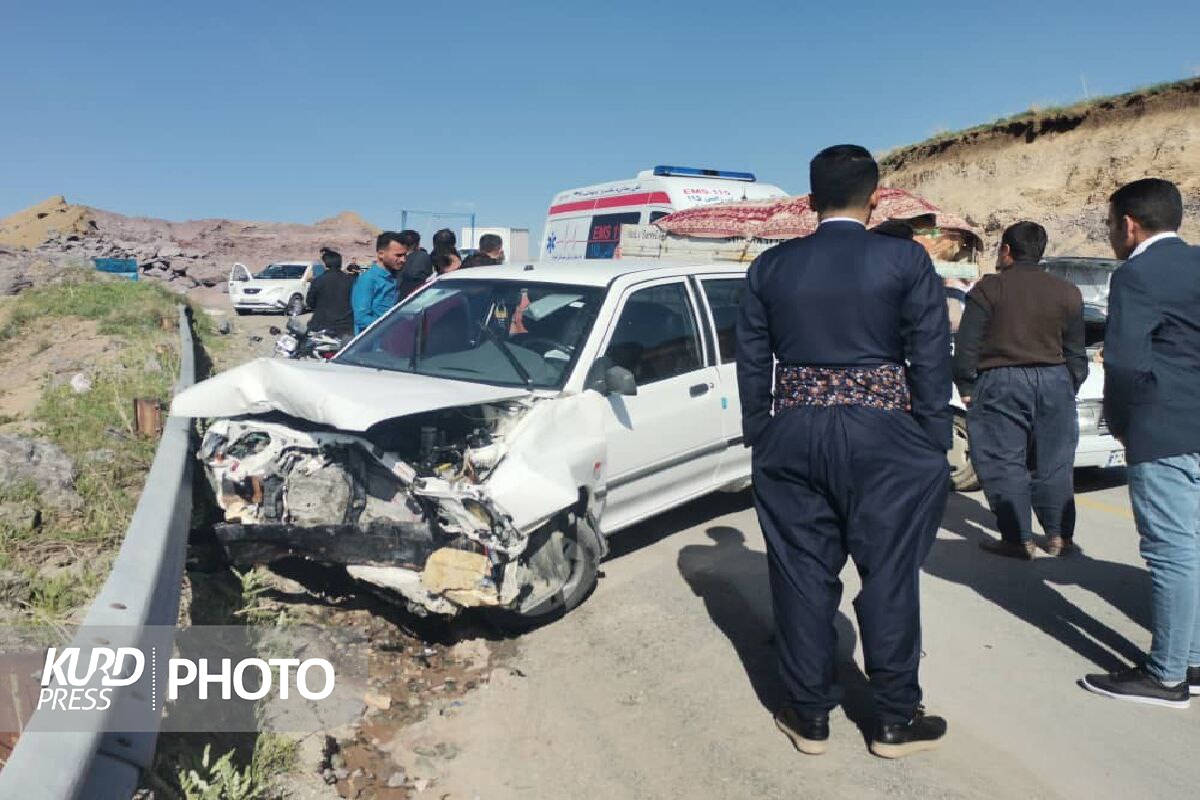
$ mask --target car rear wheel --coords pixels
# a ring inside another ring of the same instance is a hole
[[[295,317],[300,316],[304,311],[304,300],[299,294],[295,294],[290,298],[286,308],[287,315]]]
[[[515,607],[489,610],[489,617],[498,627],[513,632],[524,632],[556,620],[581,604],[595,588],[599,578],[600,555],[596,533],[587,521],[571,515],[565,515],[559,524],[549,526],[542,543],[529,556],[537,559],[539,549],[544,547],[557,548],[556,557],[560,556],[567,564],[568,574],[560,589],[549,596],[531,603],[518,601]]]
[[[979,489],[979,481],[971,461],[966,416],[957,413],[954,417],[952,447],[947,456],[951,469],[951,478],[954,489],[961,492],[972,491]]]

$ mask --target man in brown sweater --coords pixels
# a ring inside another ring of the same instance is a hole
[[[998,273],[983,278],[969,294],[955,342],[954,376],[966,406],[971,459],[996,520],[1001,539],[982,542],[982,548],[992,553],[1028,560],[1034,557],[1031,511],[1035,512],[1048,538],[1044,549],[1051,555],[1064,555],[1074,551],[1073,461],[1079,437],[1075,396],[1088,374],[1081,292],[1075,285],[1046,272],[1038,266],[1048,239],[1043,226],[1028,221],[1015,223],[1003,232],[997,263]]]

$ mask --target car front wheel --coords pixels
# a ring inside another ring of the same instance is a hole
[[[492,609],[488,615],[498,627],[514,632],[524,632],[556,620],[582,603],[594,589],[598,581],[600,557],[597,534],[586,520],[567,513],[534,537],[524,559],[533,569],[545,564],[558,564],[565,570],[560,589],[538,598],[519,599],[512,608]]]
[[[951,469],[951,478],[953,487],[957,491],[964,492],[977,490],[980,485],[975,470],[971,461],[966,416],[957,413],[954,418],[952,447],[947,456]]]

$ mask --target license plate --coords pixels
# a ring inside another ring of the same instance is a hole
[[[297,346],[297,341],[294,337],[284,335],[277,342],[277,348],[288,353],[294,352]]]
[[[1124,450],[1109,452],[1105,466],[1108,467],[1117,467],[1126,465],[1126,454]]]

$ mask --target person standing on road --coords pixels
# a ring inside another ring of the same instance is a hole
[[[503,240],[497,234],[485,234],[480,236],[478,252],[472,254],[462,261],[462,268],[467,268],[503,264],[505,257],[503,246]]]
[[[1180,190],[1169,181],[1150,177],[1121,187],[1110,197],[1107,223],[1110,242],[1117,257],[1128,259],[1111,277],[1104,355],[1105,376],[1104,407],[1110,429],[1127,449],[1129,490],[1142,553],[1151,575],[1151,649],[1144,664],[1108,675],[1090,674],[1081,681],[1086,689],[1115,698],[1156,705],[1187,707],[1190,695],[1200,695],[1200,311],[1200,247],[1187,245],[1176,233],[1184,220]]]
[[[971,460],[996,520],[1001,539],[981,541],[981,548],[991,553],[1030,561],[1035,556],[1031,512],[1035,512],[1046,535],[1045,551],[1053,557],[1073,553],[1075,517],[1073,466],[1079,436],[1075,396],[1088,374],[1082,298],[1079,288],[1039,267],[1048,240],[1043,226],[1023,220],[1007,228],[1001,236],[996,274],[985,276],[968,295],[955,343],[954,370],[961,398],[968,407],[967,420]]]
[[[326,248],[321,251],[321,260],[327,270],[312,281],[307,292],[306,303],[313,311],[308,327],[310,331],[327,331],[346,341],[354,335],[354,315],[351,302],[351,295],[355,280],[354,276],[346,274],[342,268],[342,257],[340,253]]]
[[[406,259],[398,280],[398,295],[400,299],[404,299],[428,280],[433,273],[430,254],[420,247],[420,236],[418,232],[411,230],[405,230],[400,233],[400,240],[406,248],[407,252]]]
[[[912,240],[869,234],[865,226],[878,202],[878,166],[867,150],[852,144],[823,149],[810,163],[811,201],[821,223],[814,234],[775,246],[758,257],[748,270],[737,329],[737,368],[745,442],[753,448],[753,493],[766,544],[782,679],[790,697],[774,719],[800,752],[816,755],[825,751],[831,709],[839,703],[842,691],[833,683],[836,645],[834,622],[842,591],[839,575],[849,553],[862,576],[862,591],[854,601],[878,717],[869,749],[889,759],[938,746],[948,728],[944,719],[924,714],[918,671],[921,652],[919,570],[934,540],[947,499],[952,428],[950,343],[942,284],[926,251]]]
[[[376,262],[356,279],[352,293],[355,333],[359,333],[390,310],[398,301],[398,278],[408,254],[407,246],[402,242],[400,234],[392,231],[385,231],[376,238]]]

